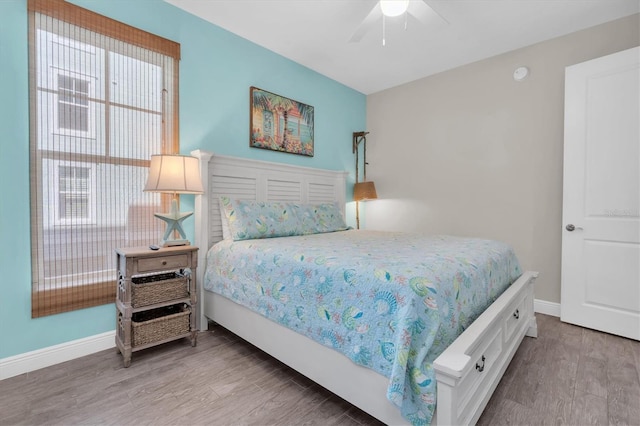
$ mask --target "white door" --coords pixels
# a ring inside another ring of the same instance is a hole
[[[635,339],[640,341],[640,46],[566,68],[565,87],[565,119],[561,307],[561,320],[567,322]]]

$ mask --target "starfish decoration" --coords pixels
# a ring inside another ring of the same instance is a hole
[[[186,235],[182,226],[182,222],[187,218],[193,214],[193,212],[172,212],[168,213],[154,213],[154,216],[166,222],[167,226],[163,239],[166,242],[174,239],[170,239],[173,231],[176,230],[183,240],[186,240]]]

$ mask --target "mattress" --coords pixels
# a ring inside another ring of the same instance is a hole
[[[521,275],[520,263],[511,247],[494,240],[373,231],[350,230],[340,232],[239,241],[224,240],[212,246],[207,255],[204,289],[217,293],[340,352],[356,363],[371,369],[389,378],[387,398],[400,408],[402,415],[413,424],[429,424],[436,404],[436,381],[432,362],[452,342],[512,283]]]

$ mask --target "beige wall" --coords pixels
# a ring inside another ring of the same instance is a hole
[[[510,243],[515,249],[525,270],[538,270],[541,274],[536,284],[536,299],[559,303],[560,295],[564,88],[564,70],[567,66],[640,45],[640,14],[632,16],[477,62],[368,96],[367,101],[367,130],[371,132],[367,139],[367,179],[375,181],[380,200],[365,203],[362,207],[364,228],[467,235],[499,239]],[[511,75],[518,66],[529,66],[530,76],[522,82],[515,82]]]

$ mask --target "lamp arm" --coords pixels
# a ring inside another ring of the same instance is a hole
[[[363,181],[365,182],[367,181],[366,174],[366,167],[367,163],[366,158],[366,147],[367,149],[366,142],[366,138],[364,139],[363,154]]]
[[[364,181],[366,181],[366,135],[370,132],[363,131],[359,132],[354,132],[353,134],[352,149],[355,154],[356,160],[356,170],[355,183],[359,183],[359,153],[358,148],[360,143],[364,141],[364,155],[363,160],[364,164],[363,167],[363,171]]]
[[[356,150],[355,155],[356,159],[355,170],[355,183],[358,183],[359,181],[359,161],[358,148],[356,144]]]

